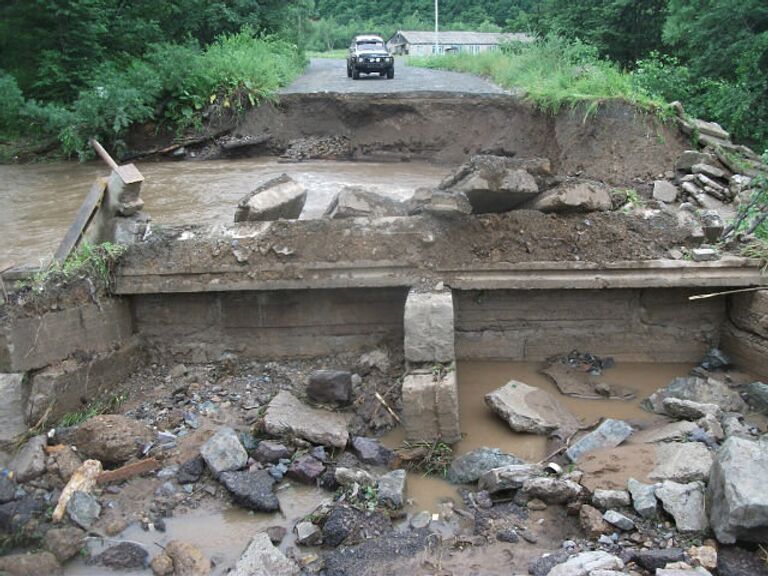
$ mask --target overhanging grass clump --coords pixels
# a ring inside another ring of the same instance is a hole
[[[525,91],[525,97],[544,110],[555,113],[563,108],[580,104],[588,104],[588,112],[594,112],[601,102],[609,100],[620,100],[628,102],[647,110],[662,111],[667,108],[663,102],[650,96],[633,82],[632,75],[622,71],[617,65],[598,56],[596,49],[579,41],[571,41],[555,36],[550,36],[531,43],[516,43],[503,46],[501,50],[474,55],[468,54],[443,55],[409,59],[410,65],[472,73],[488,78],[504,88]]]

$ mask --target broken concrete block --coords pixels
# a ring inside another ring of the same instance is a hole
[[[25,411],[24,374],[9,374],[1,373],[0,378],[0,397],[2,401],[0,405],[0,444],[4,444],[26,432],[27,428],[25,421]]]
[[[738,540],[757,542],[768,542],[768,493],[765,489],[765,480],[768,476],[768,438],[764,437],[757,441],[736,437],[728,438],[718,452],[709,478],[708,497],[710,508],[710,520],[717,539],[722,543],[731,544]]]
[[[606,419],[596,429],[572,444],[565,454],[570,461],[575,462],[584,454],[599,449],[616,447],[629,437],[633,432],[633,428],[624,421],[611,419]]]
[[[654,517],[657,513],[657,499],[655,493],[657,485],[647,484],[638,481],[631,477],[628,482],[628,490],[631,495],[633,507],[638,514],[645,518]]]
[[[692,172],[693,165],[702,164],[710,164],[716,161],[716,157],[710,154],[703,153],[695,150],[686,150],[681,153],[676,160],[675,169],[681,172]]]
[[[441,363],[449,363],[455,360],[454,336],[454,319],[453,298],[450,290],[438,292],[418,292],[411,289],[406,300],[404,315],[404,351],[406,360],[410,362]]]
[[[554,433],[562,438],[566,438],[581,427],[581,422],[556,398],[545,390],[512,380],[502,387],[486,395],[484,400],[488,406],[509,425],[512,430],[518,432],[538,434],[547,434]]]
[[[324,216],[334,219],[354,218],[359,217],[375,218],[406,215],[406,206],[402,203],[377,192],[366,190],[358,186],[345,186],[331,202],[325,212]]]
[[[727,179],[728,175],[725,171],[721,169],[706,163],[698,163],[693,165],[691,169],[692,173],[697,174],[703,174],[710,178]]]
[[[234,218],[234,222],[257,221],[269,221],[281,219],[298,219],[305,204],[307,192],[305,188],[284,173],[282,176],[269,180],[245,196],[239,201]]]
[[[652,480],[658,481],[667,480],[684,483],[696,481],[703,481],[708,478],[712,464],[713,458],[711,453],[705,445],[699,442],[672,442],[664,444],[659,444],[656,451],[657,465],[648,476]]]
[[[274,436],[281,436],[287,434],[292,434],[316,444],[341,448],[345,447],[349,438],[347,427],[349,418],[349,414],[308,407],[288,391],[281,391],[270,402],[264,416],[264,425],[265,431]]]
[[[737,392],[731,389],[724,383],[714,378],[702,378],[693,376],[675,378],[671,383],[655,392],[642,403],[643,407],[660,414],[666,414],[663,403],[666,398],[677,398],[683,400],[689,400],[702,404],[714,404],[720,407],[725,412],[742,412],[746,411],[746,405]]]
[[[234,569],[230,572],[230,576],[297,576],[300,571],[298,566],[273,545],[266,532],[260,532],[253,537],[250,543],[235,565]]]
[[[667,203],[671,203],[676,201],[678,194],[678,190],[675,185],[665,180],[658,180],[654,182],[652,195],[654,199]]]
[[[531,203],[530,208],[544,212],[562,213],[575,212],[608,211],[612,209],[612,203],[609,188],[602,183],[584,180],[569,180],[541,194]]]
[[[516,490],[521,488],[527,480],[536,477],[540,477],[546,475],[542,466],[530,464],[513,464],[489,470],[482,475],[478,481],[478,489],[487,491],[491,494],[508,490]]]
[[[217,477],[224,472],[234,471],[244,468],[248,459],[248,455],[241,443],[236,432],[232,428],[226,427],[222,427],[210,438],[201,447],[200,452],[207,465],[213,473]]]
[[[448,481],[455,484],[465,484],[475,482],[489,471],[496,469],[502,470],[505,466],[526,464],[523,460],[511,454],[507,454],[496,448],[479,447],[454,459],[449,468],[447,474]]]
[[[403,409],[402,420],[407,440],[433,441],[439,439],[447,443],[454,443],[460,440],[460,434],[458,392],[455,368],[441,374],[436,374],[431,371],[408,374],[403,380],[402,389],[402,399]]]

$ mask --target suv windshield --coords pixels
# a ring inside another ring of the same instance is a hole
[[[359,42],[356,47],[360,50],[368,50],[383,49],[385,45],[381,42]]]

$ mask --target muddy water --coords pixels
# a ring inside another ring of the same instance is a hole
[[[226,574],[246,548],[252,536],[272,526],[284,526],[288,532],[280,547],[284,549],[295,544],[295,538],[291,530],[296,520],[312,512],[321,502],[331,498],[326,490],[296,485],[291,485],[277,492],[283,514],[257,514],[241,508],[226,508],[218,510],[196,510],[166,519],[166,529],[165,533],[156,531],[146,532],[135,523],[119,536],[119,541],[129,541],[141,544],[149,551],[152,557],[160,551],[160,547],[172,540],[180,540],[197,546],[216,565],[212,575]],[[102,566],[88,566],[80,559],[67,564],[64,572],[65,576],[94,576],[108,574],[152,574],[151,570],[124,572],[112,571]],[[117,541],[92,539],[89,545],[95,554]]]
[[[265,180],[286,172],[308,188],[307,202],[302,218],[315,218],[320,216],[334,194],[344,185],[363,185],[396,198],[408,198],[417,187],[435,185],[446,173],[446,169],[423,163],[379,163],[314,161],[299,163],[282,163],[270,158],[225,161],[137,163],[146,180],[142,192],[146,210],[157,224],[226,224],[232,221],[235,205],[240,198]],[[59,163],[24,165],[0,165],[0,270],[14,265],[35,264],[50,258],[73,219],[93,180],[100,175],[109,175],[102,163]]]
[[[640,402],[659,388],[666,386],[674,377],[687,375],[693,365],[669,363],[622,363],[602,373],[606,381],[634,389],[637,398],[629,401],[613,400],[583,400],[562,395],[550,380],[537,372],[543,364],[530,362],[459,362],[457,368],[461,428],[464,438],[454,446],[455,455],[460,455],[482,446],[498,448],[530,462],[538,462],[551,453],[546,437],[512,432],[505,423],[493,414],[484,402],[484,395],[512,380],[518,380],[541,388],[553,394],[587,425],[605,417],[623,419],[642,426],[660,418],[641,409]],[[455,487],[439,479],[410,474],[408,478],[408,496],[415,501],[414,509],[437,511],[440,502],[450,499],[459,502]],[[397,428],[384,439],[389,447],[398,447],[404,438],[403,429]]]

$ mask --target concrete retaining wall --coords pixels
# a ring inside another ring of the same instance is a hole
[[[552,355],[577,349],[615,358],[620,361],[659,362],[698,362],[710,346],[718,344],[721,327],[726,317],[724,300],[717,298],[693,301],[687,299],[693,292],[681,289],[629,289],[625,290],[535,290],[455,291],[456,319],[456,351],[458,359],[540,361]]]
[[[312,357],[365,348],[386,341],[401,347],[403,340],[403,313],[407,289],[379,289],[309,290],[148,295],[134,297],[134,313],[137,330],[152,351],[170,355],[179,361],[200,362],[216,360],[228,351],[245,358],[269,359],[295,357]]]
[[[723,348],[728,353],[741,365],[747,368],[761,378],[768,379],[768,291],[761,291],[730,295],[728,299],[728,320],[723,329]]]

